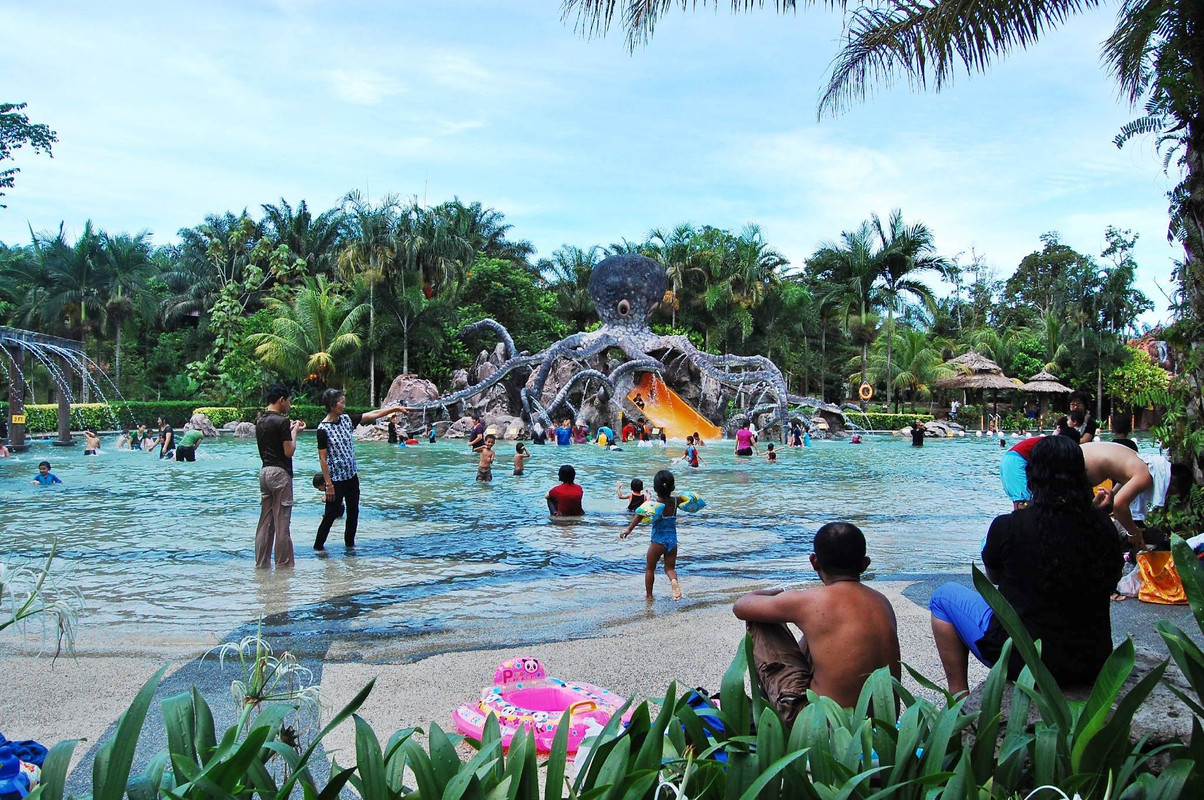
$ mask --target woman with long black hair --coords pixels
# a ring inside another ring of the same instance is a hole
[[[1042,641],[1042,660],[1062,687],[1092,683],[1113,649],[1110,620],[1110,596],[1120,575],[1123,561],[1119,539],[1107,515],[1095,507],[1080,445],[1067,436],[1047,436],[1032,449],[1027,470],[1032,503],[993,520],[981,555],[986,574],[1017,612],[1032,639]],[[967,692],[969,652],[988,667],[997,661],[1008,635],[983,597],[966,586],[951,583],[939,587],[930,601],[933,633],[951,693]],[[1016,679],[1023,665],[1015,653],[1009,665],[1009,678]]]

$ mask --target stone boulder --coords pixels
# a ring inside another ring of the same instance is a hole
[[[456,369],[453,373],[449,389],[449,393],[453,393],[469,387],[468,372],[464,369]]]
[[[381,424],[371,424],[361,425],[355,428],[353,435],[356,440],[363,441],[367,441],[388,442],[388,432],[387,423],[382,422]]]
[[[237,438],[254,438],[256,434],[255,431],[255,424],[250,422],[240,422],[235,423],[234,434]]]
[[[400,374],[393,380],[382,402],[382,407],[398,404],[403,405],[431,402],[437,400],[440,396],[437,387],[431,382],[412,374]]]
[[[241,422],[236,420],[233,420],[228,422],[221,426],[220,431],[224,432],[228,432],[232,433],[236,431]]]
[[[185,425],[184,430],[198,430],[206,437],[219,437],[219,432],[206,415],[198,413],[194,413],[189,422]]]
[[[442,435],[442,438],[467,438],[473,426],[472,417],[464,416],[452,423]]]
[[[1134,744],[1146,735],[1150,737],[1145,747],[1147,751],[1176,740],[1190,743],[1193,716],[1190,710],[1167,686],[1171,686],[1193,697],[1193,689],[1172,660],[1162,679],[1138,709],[1133,718],[1129,740]],[[1126,680],[1120,693],[1122,698],[1143,678],[1166,659],[1162,654],[1145,647],[1136,647],[1134,670]],[[1003,692],[1000,731],[1001,742],[1010,715],[1014,685],[1008,682]],[[985,682],[973,687],[963,709],[968,713],[980,710]],[[1063,693],[1068,701],[1085,703],[1090,694],[1090,687],[1064,689]],[[1028,728],[1032,731],[1039,716],[1035,704],[1029,710]]]

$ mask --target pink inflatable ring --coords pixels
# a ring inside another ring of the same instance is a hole
[[[605,689],[584,682],[570,682],[548,677],[542,664],[535,658],[518,658],[500,664],[495,673],[493,686],[483,688],[477,704],[462,704],[453,712],[453,721],[461,733],[480,739],[488,714],[493,713],[498,721],[504,747],[508,749],[515,734],[523,728],[532,731],[538,751],[549,752],[560,724],[569,724],[567,753],[575,753],[588,734],[601,729],[626,700]],[[627,723],[632,712],[628,711],[622,718]]]

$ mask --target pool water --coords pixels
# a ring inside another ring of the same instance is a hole
[[[640,476],[650,491],[653,474],[681,455],[682,445],[609,451],[595,446],[535,447],[523,477],[512,477],[513,443],[499,443],[492,484],[475,483],[476,459],[459,440],[403,448],[370,442],[356,443],[363,497],[355,555],[345,554],[339,519],[321,556],[311,549],[323,499],[309,484],[317,466],[314,436],[305,433],[298,447],[292,532],[298,561],[295,570],[255,570],[252,544],[259,511],[257,450],[253,440],[206,440],[193,463],[162,462],[153,454],[115,450],[110,439],[97,457],[38,441],[17,459],[0,460],[0,552],[5,560],[37,561],[57,538],[56,577],[80,590],[88,606],[80,630],[81,646],[133,651],[149,640],[204,647],[251,630],[258,619],[287,630],[290,650],[327,649],[333,640],[358,659],[409,659],[433,652],[595,635],[612,622],[675,611],[663,573],[658,573],[656,604],[645,606],[641,579],[649,528],[640,528],[625,542],[618,538],[628,519],[615,487]],[[1001,449],[990,439],[931,440],[921,449],[898,437],[868,437],[864,444],[823,440],[804,450],[781,448],[778,463],[735,457],[730,442],[702,447],[705,468],[672,465],[678,488],[696,491],[710,503],[704,512],[679,519],[679,571],[687,605],[728,600],[712,587],[790,585],[815,578],[808,561],[815,529],[832,520],[852,520],[865,531],[876,577],[967,571],[993,516],[1011,510],[997,479]],[[543,498],[562,463],[573,463],[584,490],[585,521],[550,525]],[[49,460],[64,485],[44,488],[29,483],[39,460]]]

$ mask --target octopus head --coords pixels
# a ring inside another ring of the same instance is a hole
[[[621,254],[604,259],[594,269],[589,282],[589,290],[603,324],[644,326],[664,296],[668,279],[663,268],[653,260],[644,256],[632,254]]]

